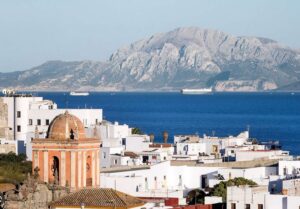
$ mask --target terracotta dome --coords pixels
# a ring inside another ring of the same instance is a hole
[[[51,123],[48,130],[48,138],[58,140],[69,140],[67,139],[73,140],[77,140],[86,138],[85,134],[85,130],[83,125],[79,118],[73,115],[68,113],[68,111],[67,111],[63,114],[61,114],[56,117]]]

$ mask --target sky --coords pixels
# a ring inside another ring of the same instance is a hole
[[[82,60],[89,60],[106,61],[114,51],[123,46],[157,33],[169,31],[179,27],[193,26],[220,30],[234,35],[267,37],[278,41],[292,48],[300,48],[300,0],[294,0],[161,0],[25,0],[0,0],[0,72],[8,72],[18,70],[25,70],[51,60],[77,61]]]

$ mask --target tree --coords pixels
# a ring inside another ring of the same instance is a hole
[[[222,197],[224,203],[225,202],[226,202],[227,191],[227,187],[230,186],[234,186],[247,185],[252,186],[257,185],[254,181],[247,179],[246,179],[242,177],[236,177],[238,178],[231,179],[227,181],[223,181],[213,187],[213,189],[211,193],[212,196],[218,196]]]
[[[139,128],[135,127],[136,128],[132,128],[132,134],[142,135],[143,133]]]
[[[191,190],[188,194],[187,197],[187,201],[189,205],[202,204],[204,204],[204,200],[205,194],[204,192],[198,189],[193,189],[195,190]]]

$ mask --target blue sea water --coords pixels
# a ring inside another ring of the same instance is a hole
[[[300,93],[218,93],[203,95],[183,95],[179,93],[92,93],[88,96],[71,96],[67,93],[47,92],[39,92],[38,95],[54,101],[62,108],[102,108],[105,120],[113,121],[117,121],[122,124],[127,124],[131,127],[137,127],[146,133],[154,133],[156,141],[162,141],[162,133],[165,129],[169,134],[169,142],[173,142],[173,135],[182,134],[197,134],[201,135],[205,134],[210,135],[213,133],[217,136],[222,136],[235,135],[245,130],[250,126],[250,136],[261,141],[275,140],[279,140],[285,150],[290,150],[292,154],[300,154]]]

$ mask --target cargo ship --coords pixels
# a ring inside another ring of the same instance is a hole
[[[207,94],[212,93],[212,88],[202,88],[200,89],[181,89],[181,93],[184,94]]]
[[[72,91],[71,93],[70,91],[70,96],[88,96],[89,94],[89,92],[78,92]]]

